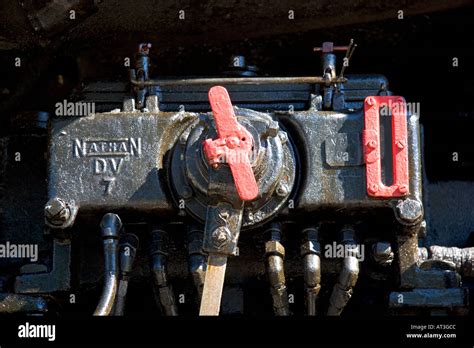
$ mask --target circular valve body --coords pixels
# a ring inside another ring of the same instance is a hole
[[[180,143],[176,145],[171,155],[170,178],[175,201],[192,216],[203,222],[205,222],[207,206],[225,201],[233,204],[244,201],[243,227],[257,226],[268,220],[283,208],[291,193],[295,183],[296,163],[294,151],[287,135],[268,114],[246,109],[233,108],[231,113],[225,110],[226,115],[220,118],[226,101],[217,102],[223,87],[214,87],[209,93],[213,113],[201,114],[191,126],[182,133]],[[217,94],[218,98],[212,100],[213,93]]]

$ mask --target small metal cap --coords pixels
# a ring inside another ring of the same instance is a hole
[[[122,227],[122,223],[118,215],[111,213],[106,213],[102,219],[100,224],[102,236],[104,239],[109,238],[118,238],[119,236],[120,231]]]

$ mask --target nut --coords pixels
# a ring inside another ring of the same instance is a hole
[[[275,255],[279,256],[283,258],[285,257],[285,249],[281,243],[279,241],[271,240],[272,241],[267,241],[265,244],[265,253],[268,255]]]
[[[278,122],[275,121],[271,121],[269,125],[267,130],[267,134],[272,137],[274,137],[278,136],[279,130],[279,126]]]
[[[320,255],[320,246],[319,242],[313,241],[306,241],[301,245],[300,252],[301,256],[304,256],[308,254],[315,254]]]
[[[373,256],[375,261],[379,264],[383,266],[387,266],[391,264],[394,258],[394,254],[392,251],[390,243],[386,242],[379,242],[373,245]]]
[[[214,230],[214,231],[212,235],[212,242],[214,246],[218,249],[222,249],[223,248],[230,242],[231,238],[231,234],[230,230],[226,227],[225,226],[221,226]]]

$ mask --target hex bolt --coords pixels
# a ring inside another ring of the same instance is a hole
[[[216,228],[213,233],[212,236],[212,242],[214,246],[218,249],[222,249],[223,248],[229,243],[231,234],[229,229],[228,228],[224,226],[219,226],[221,227]]]
[[[281,143],[283,144],[287,143],[288,139],[288,137],[287,133],[283,131],[279,131],[278,133],[278,137],[279,137]]]
[[[69,218],[71,214],[70,209],[65,201],[59,198],[55,197],[48,201],[44,208],[45,216],[46,220],[51,224],[56,226],[60,226],[64,224]]]
[[[272,137],[274,137],[278,136],[279,130],[279,126],[278,122],[274,121],[271,121],[269,125],[268,124],[267,134]]]
[[[408,198],[399,203],[396,207],[396,212],[399,218],[404,221],[408,223],[414,223],[423,216],[423,207],[420,201]]]
[[[289,189],[286,183],[285,182],[281,182],[277,188],[276,190],[276,194],[281,197],[282,197],[286,196],[289,192]]]

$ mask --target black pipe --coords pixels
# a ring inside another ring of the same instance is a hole
[[[198,294],[198,304],[200,304],[200,300],[202,296],[203,289],[207,264],[207,260],[206,255],[202,252],[203,238],[204,233],[203,230],[195,227],[190,227],[187,234],[188,246],[188,267]]]
[[[155,297],[159,306],[163,311],[164,314],[168,316],[174,316],[178,315],[176,302],[171,285],[168,284],[168,279],[166,267],[167,266],[168,244],[168,237],[166,231],[158,228],[152,231],[151,234],[152,239],[150,251],[151,261],[151,268],[154,284]]]
[[[125,303],[128,287],[130,276],[138,247],[139,243],[138,237],[135,234],[127,233],[123,235],[120,241],[119,251],[120,267],[120,278],[119,282],[117,298],[114,307],[114,315],[119,316],[123,316],[124,313]]]
[[[108,316],[111,312],[116,298],[118,283],[118,243],[119,235],[122,225],[121,221],[118,215],[110,213],[104,215],[100,224],[101,228],[101,233],[103,238],[104,254],[104,282],[103,291],[98,305],[94,313],[95,316]]]

